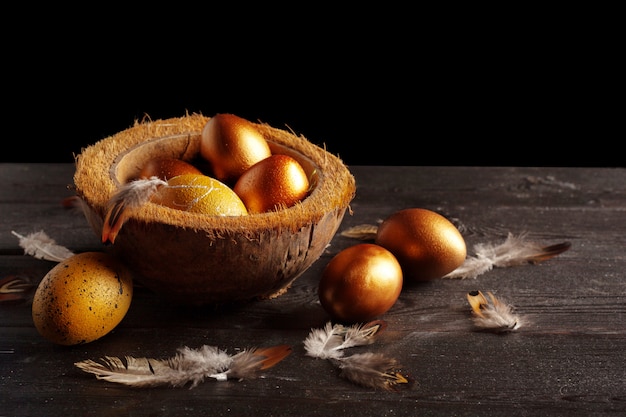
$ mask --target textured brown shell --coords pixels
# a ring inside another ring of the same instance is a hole
[[[218,303],[276,297],[281,294],[320,256],[336,232],[356,191],[355,179],[340,159],[300,136],[261,123],[255,124],[268,142],[273,152],[291,155],[300,162],[309,175],[314,188],[310,195],[299,204],[284,210],[246,216],[221,217],[185,212],[149,203],[136,210],[121,230],[111,250],[125,261],[136,275],[135,279],[147,287],[175,301],[193,304]],[[172,157],[188,161],[199,157],[200,131],[209,119],[199,113],[163,120],[136,122],[134,126],[87,147],[77,156],[74,183],[77,195],[84,201],[86,219],[99,237],[108,201],[120,185],[136,177],[144,164],[154,157]]]

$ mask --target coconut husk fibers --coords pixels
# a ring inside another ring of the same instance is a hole
[[[319,257],[336,232],[356,192],[355,179],[338,157],[311,143],[304,137],[261,123],[254,123],[270,145],[273,153],[286,153],[296,158],[311,178],[314,188],[307,198],[290,208],[266,213],[232,217],[210,216],[173,209],[149,203],[134,211],[120,232],[110,250],[121,257],[136,274],[136,279],[147,287],[176,301],[198,304],[248,300],[256,298],[272,298],[281,294]],[[85,204],[85,215],[94,232],[100,236],[108,201],[122,183],[135,179],[144,163],[151,158],[169,156],[192,162],[199,157],[200,132],[210,118],[196,113],[177,118],[136,122],[134,126],[87,147],[75,158],[76,167],[74,183],[77,194]]]

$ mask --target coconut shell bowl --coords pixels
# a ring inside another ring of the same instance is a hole
[[[315,145],[302,136],[261,123],[254,123],[267,141],[273,153],[290,155],[300,163],[311,180],[312,190],[302,201],[288,208],[243,216],[214,216],[184,211],[149,202],[132,212],[114,242],[104,248],[120,258],[131,270],[137,283],[174,302],[195,305],[232,303],[274,298],[282,294],[320,257],[335,234],[355,194],[355,179],[338,157]],[[101,235],[110,197],[124,184],[136,178],[142,167],[153,158],[168,157],[194,163],[198,161],[202,129],[210,118],[199,114],[191,114],[183,117],[161,120],[136,122],[134,126],[86,147],[75,158],[74,186],[89,225],[97,235]]]

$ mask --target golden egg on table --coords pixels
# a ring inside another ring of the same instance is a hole
[[[185,211],[210,215],[227,216],[239,216],[248,214],[246,207],[238,195],[229,187],[223,183],[209,176],[194,174],[184,174],[169,179],[166,186],[162,186],[151,198],[151,202],[172,208]]]
[[[37,331],[45,338],[59,345],[74,345],[92,342],[108,334],[122,321],[130,307],[133,294],[133,278],[128,269],[117,258],[103,252],[84,252],[73,256],[55,265],[45,276],[37,287],[32,304],[32,318]]]
[[[320,302],[325,311],[334,319],[348,323],[363,322],[368,321],[388,311],[396,302],[401,292],[403,284],[403,274],[400,264],[392,253],[379,245],[367,243],[352,246],[342,250],[332,258],[323,271],[318,288],[318,294]]]
[[[217,114],[208,120],[201,133],[200,154],[210,165],[214,177],[222,182],[229,183],[236,181],[241,174],[250,167],[261,160],[272,155],[269,145],[259,130],[248,120],[232,114]]]
[[[150,178],[155,176],[165,181],[176,176],[186,174],[204,174],[201,170],[192,164],[180,159],[162,157],[164,158],[155,158],[148,161],[142,168],[139,174],[139,178]]]
[[[380,245],[391,251],[396,257],[402,266],[405,279],[410,280],[424,281],[439,278],[453,271],[463,263],[466,257],[466,246],[464,238],[454,224],[443,216],[431,210],[419,208],[407,208],[394,213],[383,221],[378,227],[375,239],[375,243]]]
[[[257,163],[244,172],[240,177],[233,188],[234,192],[242,199],[249,213],[260,213],[290,207],[305,198],[309,191],[310,184],[306,173],[298,161],[287,155],[275,154]]]

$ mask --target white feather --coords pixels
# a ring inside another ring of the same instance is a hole
[[[343,337],[339,330],[341,326],[337,325],[333,326],[331,322],[327,322],[323,329],[311,329],[311,331],[304,342],[306,353],[309,356],[322,359],[334,358],[338,358],[342,356],[341,346],[343,342]]]
[[[122,185],[109,200],[107,204],[107,211],[105,215],[102,233],[102,242],[105,243],[109,242],[113,244],[120,230],[132,212],[150,201],[153,195],[157,192],[160,187],[168,185],[166,181],[162,180],[155,176],[145,179],[140,179],[134,180]]]
[[[472,308],[473,320],[476,327],[482,330],[488,330],[498,332],[504,332],[516,330],[522,326],[522,320],[518,315],[514,314],[512,306],[495,297],[493,293],[487,292],[488,298],[484,296],[481,291],[472,291],[467,294],[467,298]]]
[[[341,371],[340,376],[358,385],[371,388],[386,390],[392,390],[397,388],[398,384],[409,384],[409,379],[398,370],[399,365],[395,359],[380,353],[365,352],[338,359],[333,362]]]
[[[59,245],[42,230],[42,231],[32,233],[24,236],[14,231],[10,232],[19,239],[19,244],[24,250],[25,254],[33,256],[38,259],[42,259],[51,261],[60,262],[74,255],[75,254],[64,246]]]
[[[327,322],[323,329],[312,329],[308,336],[303,343],[308,356],[324,359],[339,358],[343,356],[343,350],[352,347],[370,344],[374,342],[374,338],[378,332],[382,331],[386,325],[383,321],[378,320],[363,324],[358,323],[347,327],[340,324],[334,324]]]
[[[526,235],[522,234],[517,237],[509,233],[506,239],[503,243],[497,244],[492,243],[475,245],[474,249],[475,255],[466,258],[463,264],[442,278],[475,278],[480,275],[487,272],[496,267],[500,268],[521,265],[527,263],[537,263],[551,258],[569,249],[570,244],[567,242],[549,246],[543,246],[535,242],[526,240]]]
[[[95,375],[99,379],[135,387],[150,387],[168,385],[175,387],[179,387],[189,384],[191,390],[207,378],[212,378],[218,381],[224,381],[228,379],[234,379],[253,378],[257,372],[272,366],[289,354],[290,350],[283,345],[272,348],[262,349],[258,355],[255,349],[247,349],[235,355],[230,355],[225,351],[213,346],[205,345],[198,349],[192,349],[188,347],[180,348],[175,356],[167,359],[137,358],[130,356],[125,356],[124,361],[117,357],[105,356],[98,362],[91,360],[76,362],[76,366],[84,371]]]
[[[167,182],[155,176],[148,178],[134,180],[124,184],[117,190],[108,202],[109,206],[113,206],[122,203],[125,207],[132,208],[138,208],[146,204],[159,188],[159,187],[167,185]]]
[[[341,370],[340,376],[356,384],[367,387],[379,389],[390,390],[397,388],[398,384],[409,384],[410,380],[395,369],[397,365],[396,360],[379,353],[360,353],[345,357],[343,350],[352,347],[373,344],[378,333],[386,328],[386,323],[380,319],[364,324],[354,324],[350,326],[344,326],[340,324],[333,325],[329,321],[322,329],[312,329],[304,343],[307,355],[317,358],[329,360],[333,365]]]

